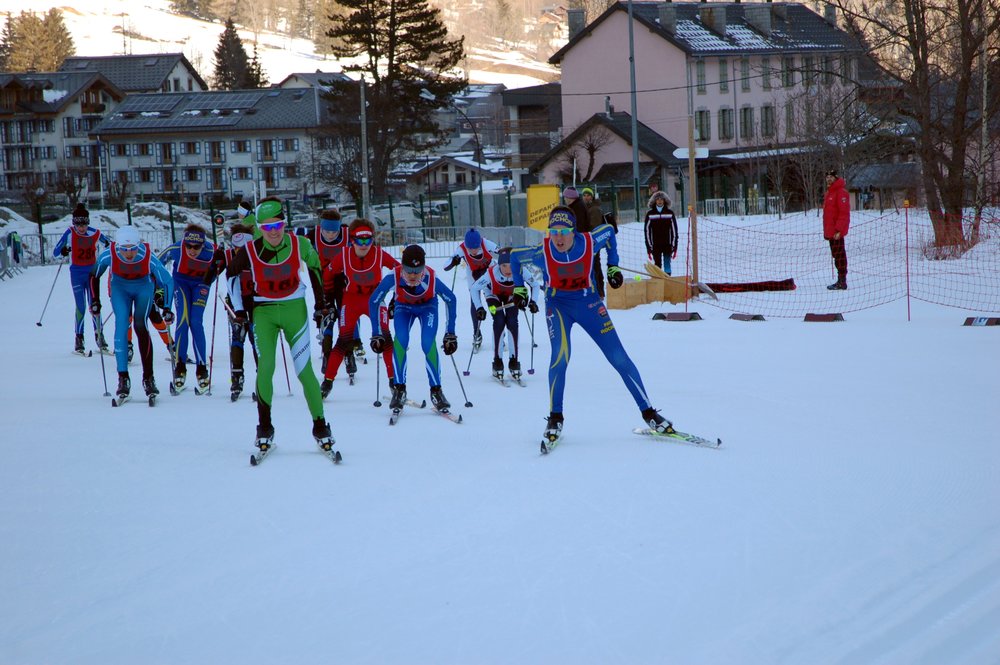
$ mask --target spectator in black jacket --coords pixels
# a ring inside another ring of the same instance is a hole
[[[677,221],[674,213],[670,208],[670,198],[662,191],[657,191],[650,197],[644,223],[644,236],[647,253],[651,261],[669,275],[671,271],[671,259],[676,257],[678,240],[678,232]]]

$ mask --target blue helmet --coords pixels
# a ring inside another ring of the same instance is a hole
[[[475,229],[471,229],[465,234],[464,243],[467,249],[476,249],[482,247],[482,235]]]

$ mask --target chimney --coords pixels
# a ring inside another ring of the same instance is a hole
[[[607,117],[610,118],[614,115],[614,107],[611,103],[611,97],[606,95],[605,100],[605,112]]]
[[[788,23],[788,19],[787,6],[783,3],[779,3],[777,4],[772,4],[773,15],[778,18]]]
[[[720,35],[725,36],[726,32],[726,10],[724,5],[716,5],[712,6],[706,5],[699,8],[699,14],[701,21],[707,28]]]
[[[677,24],[676,7],[671,3],[661,3],[657,5],[658,13],[658,17],[661,28],[667,31],[670,35],[675,36]]]
[[[584,9],[575,8],[567,10],[567,19],[568,23],[569,39],[573,39],[577,35],[582,32],[586,24],[585,13]]]
[[[747,23],[753,28],[765,36],[770,36],[771,32],[771,9],[765,4],[748,4],[744,11],[744,16]]]
[[[827,4],[824,8],[824,17],[826,21],[830,24],[835,27],[837,26],[837,17],[836,6],[832,4]]]

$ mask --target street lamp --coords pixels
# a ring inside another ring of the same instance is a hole
[[[461,110],[454,100],[450,100],[449,102],[456,112],[468,122],[472,128],[477,145],[476,156],[478,175],[478,192],[480,219],[480,227],[485,224],[484,204],[483,191],[482,146],[476,126],[465,112]]]

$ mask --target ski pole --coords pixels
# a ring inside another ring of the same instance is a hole
[[[457,364],[454,358],[454,354],[448,357],[450,357],[452,361],[463,395],[466,401],[464,406],[468,408],[474,405],[469,401],[462,381],[461,374],[458,369]]]
[[[288,371],[287,361],[285,351],[285,346],[284,333],[285,332],[281,331],[279,342],[281,349],[284,367],[286,378],[286,382],[288,389],[288,397],[293,395],[290,384],[290,379]]]
[[[55,287],[59,274],[64,263],[65,262],[61,260],[58,266],[57,271],[53,280],[52,285],[41,314],[39,319],[36,323],[36,326],[41,327],[42,325],[42,318],[43,318],[48,305]]]
[[[210,396],[211,394],[212,379],[213,373],[214,351],[215,337],[218,306],[218,298],[217,296],[213,309],[213,315],[210,350],[209,361],[209,386],[206,394]],[[215,287],[216,295],[218,296],[218,281],[216,278]]]
[[[525,319],[528,324],[529,331],[531,336],[531,340],[530,365],[528,372],[529,376],[534,374],[533,358],[534,356],[534,349],[536,345],[534,341],[533,324],[529,323],[527,312],[525,312]],[[532,313],[531,318],[534,319],[534,313]]]
[[[95,337],[98,341],[98,351],[101,361],[102,376],[104,385],[104,397],[110,397],[111,395],[108,390],[104,356],[99,340],[98,326],[100,321],[99,314],[92,314],[92,319],[95,329]],[[100,336],[103,336],[103,325],[101,328]],[[88,301],[91,301],[91,297],[88,290]],[[88,308],[90,303],[88,302]]]
[[[474,352],[473,348],[470,348],[470,353],[467,368],[463,373],[466,377],[470,375],[470,371],[472,359]]]
[[[375,368],[376,374],[376,397],[373,403],[373,407],[381,407],[382,405],[379,397],[380,387],[380,371],[379,373],[380,358],[381,354],[376,352],[376,364]]]

